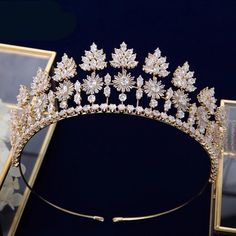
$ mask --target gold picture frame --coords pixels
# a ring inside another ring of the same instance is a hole
[[[219,161],[219,171],[216,183],[213,187],[212,196],[212,215],[213,227],[215,231],[224,233],[228,233],[234,235],[236,235],[236,226],[235,228],[227,226],[222,225],[221,218],[222,220],[222,205],[223,185],[223,178],[224,162],[225,152],[222,152],[222,157]],[[225,108],[226,104],[235,106],[236,108],[236,101],[234,100],[221,100],[221,106]],[[235,214],[236,216],[236,211]]]
[[[0,53],[14,54],[22,56],[34,57],[46,59],[47,63],[44,69],[48,72],[51,70],[54,61],[56,56],[56,51],[51,51],[32,48],[18,46],[5,44],[0,44]],[[28,183],[32,186],[34,183],[40,168],[46,152],[47,148],[49,144],[55,128],[57,124],[52,124],[54,125],[49,126],[44,139],[41,146],[37,159],[33,167]],[[30,190],[26,187],[24,190],[22,199],[20,204],[16,210],[7,235],[10,236],[15,234],[16,230],[30,194]],[[11,155],[9,155],[3,170],[0,174],[0,189],[3,184],[6,177],[11,166]],[[16,104],[9,103],[5,103],[7,107],[13,109],[17,109]]]

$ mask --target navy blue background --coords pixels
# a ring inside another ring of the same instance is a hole
[[[174,207],[199,191],[207,179],[209,172],[209,162],[207,155],[197,143],[177,130],[163,124],[140,118],[126,116],[118,117],[114,115],[99,115],[76,118],[59,122],[35,185],[35,189],[50,199],[66,207],[88,213],[106,216],[107,220],[103,223],[86,220],[66,215],[53,209],[31,196],[21,221],[17,235],[122,235],[140,235],[144,236],[161,235],[180,235],[203,236],[208,235],[210,192],[209,186],[202,196],[187,207],[173,214],[160,218],[142,222],[116,223],[110,222],[113,216],[143,215],[157,212]],[[235,75],[236,35],[235,31],[236,15],[236,2],[232,0],[224,1],[127,1],[86,1],[18,1],[0,2],[0,42],[58,51],[58,61],[65,51],[79,62],[84,50],[88,48],[91,43],[95,42],[106,51],[108,56],[123,40],[138,53],[137,59],[142,62],[148,53],[159,47],[167,57],[172,71],[187,60],[197,79],[197,87],[202,88],[207,86],[216,88],[217,98],[235,99]],[[84,77],[80,69],[78,77]],[[140,70],[141,66],[135,72]]]

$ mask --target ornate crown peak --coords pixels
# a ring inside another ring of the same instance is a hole
[[[170,80],[172,87],[168,87],[164,85],[161,79],[170,75],[168,68],[167,58],[162,56],[159,48],[155,49],[154,53],[149,53],[145,60],[142,71],[153,76],[144,80],[145,74],[137,76],[137,77],[127,70],[135,68],[138,64],[136,60],[136,54],[123,42],[119,48],[115,48],[111,56],[110,65],[121,70],[113,76],[108,73],[104,76],[99,75],[97,71],[105,69],[108,65],[103,49],[99,49],[94,42],[82,58],[82,62],[79,66],[82,70],[91,72],[84,79],[79,76],[78,80],[74,83],[69,80],[77,74],[77,67],[73,58],[69,58],[66,53],[62,56],[62,60],[57,65],[51,78],[46,71],[39,69],[37,72],[30,89],[25,86],[20,86],[19,95],[17,96],[18,106],[22,109],[12,113],[12,135],[11,135],[13,155],[13,164],[19,165],[19,157],[23,147],[32,136],[40,129],[63,118],[89,113],[107,112],[126,113],[149,117],[153,119],[165,122],[181,130],[189,135],[199,142],[207,151],[211,159],[211,172],[210,181],[215,181],[217,171],[218,159],[220,156],[222,148],[223,131],[225,115],[224,111],[216,105],[216,100],[214,96],[214,88],[205,88],[199,92],[194,101],[191,101],[190,94],[196,90],[195,83],[194,72],[190,70],[188,62],[185,62],[182,66],[178,66]],[[128,96],[135,96],[136,101],[135,104],[129,104]],[[96,103],[98,96],[104,99],[104,103],[100,104]],[[111,96],[113,98],[117,97],[117,102],[110,103]],[[55,90],[51,86],[52,79],[56,85]],[[148,99],[150,101],[148,106],[142,102]],[[86,100],[82,98],[81,94],[86,94]],[[57,101],[59,104],[59,112],[57,109]],[[130,91],[135,91],[134,95]]]

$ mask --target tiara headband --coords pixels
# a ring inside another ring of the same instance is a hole
[[[161,56],[161,52],[158,47],[153,54],[149,53],[145,60],[143,67],[143,71],[152,76],[144,75],[134,76],[127,70],[135,68],[138,64],[136,60],[136,54],[123,42],[118,50],[116,47],[109,65],[119,70],[117,74],[113,76],[108,73],[104,76],[99,75],[98,70],[104,70],[107,66],[106,56],[102,49],[98,49],[94,43],[90,46],[90,50],[86,51],[79,66],[82,70],[90,72],[85,78],[80,78],[74,83],[69,80],[77,74],[76,70],[77,68],[75,61],[64,54],[61,61],[54,70],[54,74],[51,78],[47,72],[39,68],[34,78],[30,89],[23,85],[20,86],[19,94],[17,98],[19,110],[12,110],[11,125],[12,164],[20,167],[20,156],[23,149],[26,144],[32,137],[36,133],[41,129],[60,120],[75,116],[91,113],[110,113],[129,114],[146,117],[155,120],[164,122],[181,130],[196,140],[208,153],[211,163],[211,170],[209,181],[214,183],[217,177],[218,161],[221,155],[223,140],[225,113],[221,107],[217,107],[214,95],[214,88],[205,88],[198,93],[196,97],[196,101],[191,102],[190,93],[194,94],[196,89],[195,84],[194,72],[190,71],[188,62],[186,62],[175,70],[171,79],[171,86],[167,88],[161,80],[169,75],[168,64],[165,57]],[[61,208],[39,197],[51,205],[72,214],[99,220],[104,220],[96,216],[89,216],[69,211]],[[130,104],[128,96],[135,96],[136,100],[135,104]],[[104,103],[96,103],[98,99],[104,99]],[[55,90],[51,86],[52,80],[56,85]],[[116,97],[116,103],[109,101]],[[33,191],[23,176],[22,176],[29,188]],[[123,220],[120,218],[115,218],[114,221]],[[149,104],[145,105],[147,100],[148,98]]]

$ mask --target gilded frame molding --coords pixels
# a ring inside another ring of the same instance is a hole
[[[38,57],[48,59],[47,65],[46,65],[45,69],[48,73],[51,69],[56,56],[56,51],[51,51],[32,48],[18,46],[5,44],[0,44],[0,52],[10,53],[15,54],[33,57]],[[40,168],[46,152],[48,146],[56,126],[56,124],[50,125],[43,142],[38,156],[35,164],[32,170],[29,180],[29,183],[32,187],[34,183]],[[8,232],[8,236],[15,235],[16,230],[19,223],[30,194],[30,190],[27,188],[25,188],[20,206],[16,210],[11,226]],[[0,189],[8,172],[11,166],[11,154],[9,154],[7,161],[3,170],[0,174]],[[15,104],[14,104],[5,103],[8,108],[18,109]]]
[[[224,158],[224,154],[222,151],[222,157],[219,161],[219,170],[217,179],[214,187],[214,191],[212,191],[212,201],[214,206],[213,207],[214,226],[214,230],[219,232],[235,234],[236,236],[236,228],[232,228],[223,226],[221,224],[221,218],[222,198],[222,192],[223,174]],[[236,106],[236,100],[227,100],[223,99],[222,101],[221,99],[221,106],[225,107],[225,104],[231,104]]]

